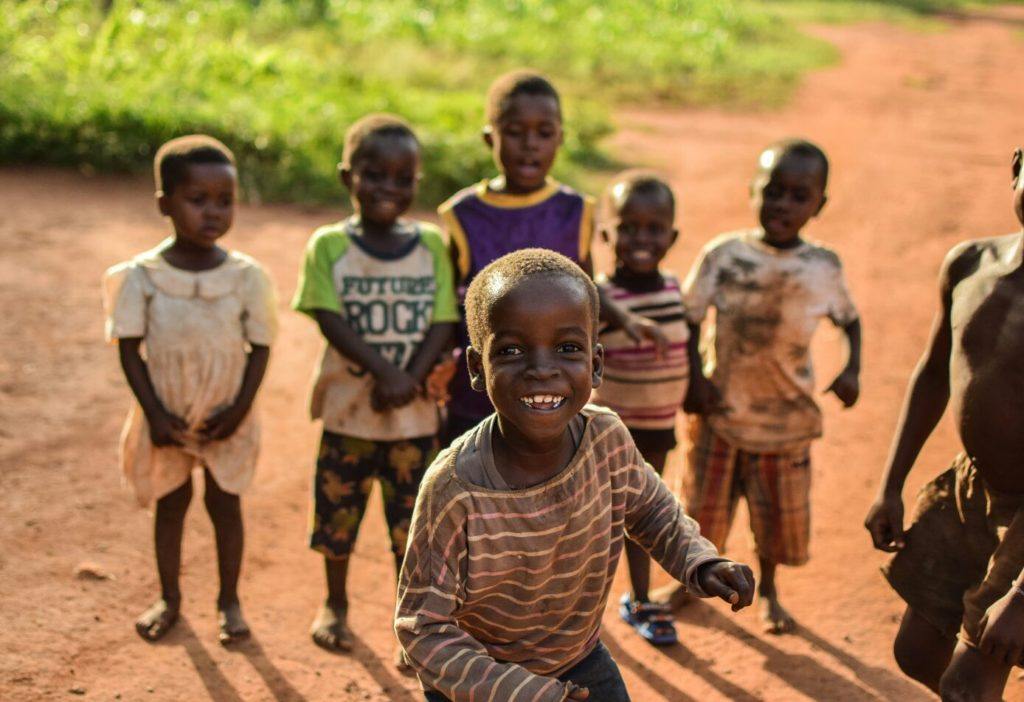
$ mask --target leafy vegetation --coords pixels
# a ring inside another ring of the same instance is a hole
[[[341,197],[334,172],[346,126],[368,111],[398,112],[412,122],[425,145],[423,201],[431,204],[494,169],[479,136],[486,87],[496,74],[526,64],[550,74],[566,95],[567,144],[557,173],[572,182],[582,169],[607,165],[599,143],[611,130],[608,107],[625,101],[748,104],[781,101],[805,70],[831,59],[831,47],[800,34],[778,10],[788,3],[756,3],[749,0],[651,0],[647,2],[571,0],[263,0],[98,2],[88,0],[0,1],[0,162],[52,163],[101,170],[148,170],[154,149],[169,137],[201,131],[220,137],[235,150],[244,187],[250,198],[325,201]],[[931,0],[905,0],[904,4],[926,5]]]

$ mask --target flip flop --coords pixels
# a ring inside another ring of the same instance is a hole
[[[639,635],[653,645],[664,646],[675,644],[678,640],[673,617],[670,609],[666,604],[651,602],[639,602],[632,599],[628,592],[621,597],[619,612],[621,618],[635,629]]]

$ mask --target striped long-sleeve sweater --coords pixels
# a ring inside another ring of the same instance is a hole
[[[689,333],[678,279],[668,274],[658,274],[642,279],[633,280],[599,277],[598,284],[607,295],[620,305],[657,323],[669,342],[664,354],[660,355],[652,342],[638,344],[619,327],[602,326],[599,339],[605,350],[605,362],[602,385],[595,389],[592,401],[615,410],[627,426],[633,429],[672,429],[688,388],[690,371],[687,348]]]
[[[395,628],[400,641],[425,688],[439,691],[455,701],[547,702],[565,700],[566,688],[556,677],[587,656],[598,641],[601,619],[622,548],[624,532],[645,547],[654,559],[695,594],[703,595],[697,580],[698,566],[721,558],[712,544],[700,536],[699,528],[640,455],[621,420],[609,410],[587,406],[578,421],[578,449],[567,467],[545,483],[526,489],[507,489],[495,468],[489,438],[495,429],[493,416],[437,457],[423,480],[418,497],[399,586]]]

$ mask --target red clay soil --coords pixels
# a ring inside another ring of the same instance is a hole
[[[320,559],[304,547],[311,467],[318,430],[306,419],[304,398],[320,341],[311,322],[285,310],[305,240],[312,228],[340,214],[289,207],[243,207],[228,242],[267,264],[281,292],[282,330],[262,396],[266,440],[256,482],[244,501],[248,532],[242,597],[255,637],[230,652],[217,645],[214,606],[216,578],[211,529],[197,498],[188,521],[184,550],[185,618],[165,640],[153,646],[137,638],[131,622],[157,595],[151,548],[151,518],[120,488],[114,449],[129,397],[112,348],[103,345],[98,281],[105,267],[155,244],[164,232],[145,183],[38,169],[0,169],[0,544],[0,698],[13,701],[74,697],[111,700],[416,700],[415,685],[391,669],[392,572],[380,508],[371,508],[353,562],[351,623],[358,643],[352,655],[329,655],[311,644],[306,629],[323,592]],[[604,639],[621,665],[634,700],[926,700],[931,696],[899,674],[889,650],[903,606],[877,572],[884,556],[873,551],[861,524],[877,483],[908,376],[921,350],[937,301],[935,275],[945,251],[957,240],[1012,231],[1008,155],[1024,138],[1018,73],[1024,13],[1006,11],[994,16],[951,21],[940,31],[920,32],[878,24],[817,29],[843,51],[840,66],[811,75],[788,109],[762,114],[711,111],[623,112],[615,147],[624,159],[665,169],[680,192],[682,238],[669,263],[684,273],[700,245],[717,232],[750,224],[745,191],[758,149],[775,138],[799,134],[820,142],[833,158],[832,200],[810,233],[839,250],[865,322],[865,344],[862,404],[848,412],[826,397],[827,437],[815,447],[813,556],[808,566],[781,574],[783,598],[802,625],[794,636],[763,636],[752,609],[735,616],[720,604],[699,603],[682,616],[680,646],[658,650],[643,644],[609,609]],[[946,466],[958,443],[947,418],[925,449],[905,495]],[[819,380],[824,387],[843,357],[839,338],[828,330],[817,341]],[[72,570],[87,561],[109,576],[105,581],[75,578]],[[751,557],[741,524],[736,527],[734,558]],[[1008,696],[1024,700],[1024,684],[1013,673]],[[625,587],[621,572],[612,599]]]

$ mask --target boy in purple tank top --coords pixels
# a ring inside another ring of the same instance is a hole
[[[516,71],[501,76],[489,88],[487,102],[487,124],[483,131],[483,139],[491,151],[501,174],[461,190],[437,208],[449,240],[460,302],[473,278],[485,266],[504,255],[523,248],[541,247],[559,252],[579,264],[588,274],[592,273],[590,250],[593,231],[593,200],[548,176],[563,140],[560,94],[544,76],[530,71]],[[449,385],[448,419],[441,441],[447,444],[493,412],[493,407],[485,394],[472,391],[464,356],[459,353],[455,373]],[[666,341],[657,326],[602,297],[601,318],[618,323],[633,339],[651,338],[662,348]],[[462,351],[469,345],[465,322],[459,324],[457,343]]]

